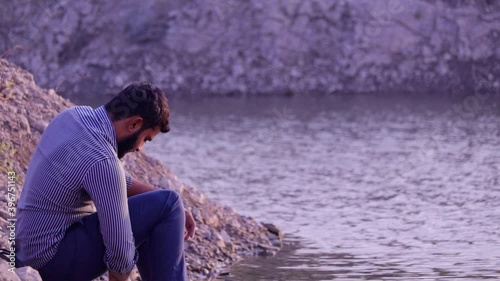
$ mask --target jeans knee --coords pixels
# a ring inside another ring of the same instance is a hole
[[[158,190],[159,196],[161,196],[164,200],[166,206],[170,213],[174,212],[178,212],[184,214],[184,208],[182,199],[180,195],[177,191],[171,190]]]

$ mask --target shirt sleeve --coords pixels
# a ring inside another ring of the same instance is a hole
[[[131,175],[128,171],[124,170],[126,179],[126,187],[127,189],[130,188],[133,179]]]
[[[83,183],[84,188],[88,193],[95,204],[100,225],[100,229],[106,250],[104,258],[104,262],[109,270],[120,273],[128,273],[132,270],[138,259],[138,253],[136,249],[129,215],[126,185],[126,175],[118,160],[109,158],[99,161],[92,165],[85,177]]]

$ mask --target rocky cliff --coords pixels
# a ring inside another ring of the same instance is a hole
[[[272,226],[259,224],[252,218],[239,215],[232,209],[211,200],[195,189],[182,184],[172,172],[154,159],[142,153],[134,153],[125,157],[127,170],[134,176],[159,188],[176,190],[181,194],[187,208],[191,210],[198,225],[196,237],[186,244],[188,269],[193,280],[204,280],[214,276],[219,269],[238,260],[243,256],[256,254],[273,255],[280,244],[280,239],[268,231],[277,232]],[[43,131],[51,119],[59,112],[74,105],[51,89],[42,89],[35,84],[33,77],[30,73],[0,58],[0,119],[2,126],[0,133],[0,228],[0,247],[7,248],[10,232],[8,220],[10,216],[7,203],[18,201],[30,157]],[[0,259],[0,280],[19,280],[18,276],[9,272],[7,263]],[[24,280],[30,280],[33,270],[23,269],[18,274]],[[9,179],[13,172],[15,175],[14,179]]]
[[[171,94],[294,94],[356,92],[435,92],[439,94],[472,94],[481,83],[496,91],[500,86],[500,30],[500,2],[487,0],[343,0],[339,1],[321,0],[302,1],[298,0],[182,0],[71,1],[64,0],[40,1],[30,0],[14,1],[0,0],[3,7],[0,22],[0,53],[34,73],[40,86],[58,88],[58,93],[76,100],[86,100],[114,93],[127,81],[148,80],[158,84]]]

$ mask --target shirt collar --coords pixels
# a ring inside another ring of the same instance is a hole
[[[95,112],[97,116],[97,118],[101,125],[103,129],[103,135],[106,140],[111,144],[115,151],[117,151],[117,142],[115,129],[109,116],[104,106],[104,105],[95,109]]]

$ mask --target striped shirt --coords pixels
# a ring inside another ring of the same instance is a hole
[[[52,120],[44,132],[31,158],[22,192],[17,206],[16,239],[16,255],[23,264],[39,269],[54,257],[67,229],[73,224],[80,221],[87,216],[97,212],[106,252],[103,259],[108,269],[121,273],[127,273],[132,270],[139,256],[136,249],[129,216],[127,196],[127,190],[133,178],[122,168],[122,163],[117,156],[117,142],[114,128],[103,105],[96,109],[86,106],[75,106],[60,113]]]

